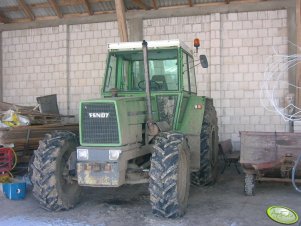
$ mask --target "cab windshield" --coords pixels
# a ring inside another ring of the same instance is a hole
[[[106,71],[106,78],[104,91],[107,92],[114,88],[118,89],[120,91],[144,91],[145,89],[144,70],[143,53],[141,49],[140,51],[126,52],[114,52],[110,53],[108,67]],[[162,50],[149,50],[148,53],[150,80],[150,87],[152,91],[174,91],[178,90],[178,51],[177,49],[166,49]]]

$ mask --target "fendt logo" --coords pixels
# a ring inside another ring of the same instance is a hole
[[[102,112],[100,113],[89,113],[89,117],[92,118],[108,118],[109,117],[109,113]]]

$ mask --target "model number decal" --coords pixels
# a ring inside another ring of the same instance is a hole
[[[89,113],[89,117],[92,118],[108,118],[109,117],[109,113],[102,112],[100,113]]]

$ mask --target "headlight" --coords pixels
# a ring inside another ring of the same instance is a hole
[[[89,156],[88,149],[77,149],[77,159],[80,160],[88,160],[89,158]]]
[[[121,150],[109,150],[109,160],[117,160],[118,159],[121,152]]]

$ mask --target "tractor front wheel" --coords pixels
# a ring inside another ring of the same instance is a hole
[[[32,172],[31,179],[33,186],[33,195],[45,209],[54,211],[65,210],[73,208],[78,201],[80,190],[77,181],[75,181],[69,169],[70,157],[78,145],[78,140],[75,134],[68,132],[56,132],[52,134],[47,134],[44,140],[40,142],[38,149],[34,151],[34,160],[30,167]]]
[[[175,218],[183,216],[187,207],[190,184],[190,154],[188,145],[186,139],[183,134],[177,133],[165,132],[159,134],[155,140],[155,144],[153,146],[154,150],[151,158],[150,179],[149,187],[152,210],[155,215],[170,218]]]

